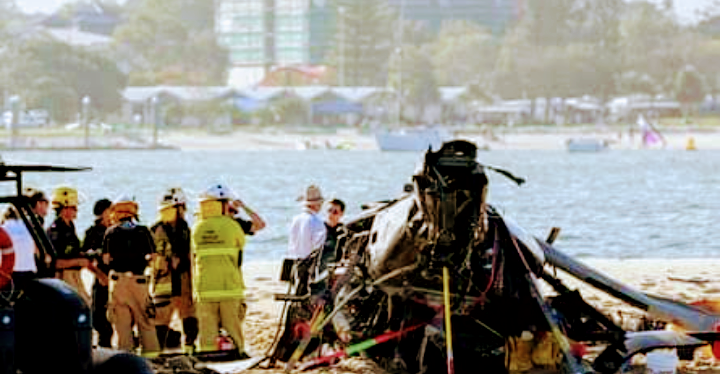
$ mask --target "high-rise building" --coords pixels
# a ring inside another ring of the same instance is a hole
[[[331,13],[326,1],[320,0],[216,0],[216,30],[221,44],[229,49],[232,68],[230,76],[231,84],[240,85],[252,84],[260,80],[268,70],[274,67],[299,66],[321,62],[333,36],[323,36],[319,42],[316,35],[326,33],[327,16]]]
[[[322,64],[335,42],[336,16],[330,0],[216,0],[216,30],[221,44],[229,49],[232,67],[230,74],[230,84],[240,86],[256,83],[273,67],[283,67]],[[387,0],[389,4],[399,9],[403,7],[404,18],[422,21],[432,30],[438,30],[445,19],[462,19],[477,22],[490,28],[497,34],[501,34],[510,24],[521,16],[525,0]]]

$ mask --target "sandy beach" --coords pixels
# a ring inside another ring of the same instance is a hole
[[[359,132],[352,129],[343,129],[333,133],[332,131],[304,132],[269,128],[261,130],[245,129],[223,134],[211,134],[197,130],[172,131],[163,133],[161,137],[162,144],[185,150],[300,150],[318,148],[339,147],[352,150],[369,151],[378,149],[373,135]],[[634,134],[632,139],[626,131],[622,133],[619,129],[571,128],[536,128],[534,129],[496,129],[492,131],[462,131],[455,133],[458,138],[470,140],[480,145],[486,145],[491,150],[565,150],[567,140],[575,138],[596,138],[608,141],[610,148],[618,150],[641,149],[639,134]],[[675,130],[663,134],[666,141],[665,149],[685,149],[689,137],[693,137],[698,150],[720,150],[720,131],[711,130]]]
[[[631,287],[646,293],[685,302],[704,300],[720,300],[720,258],[711,259],[583,259],[582,262]],[[243,265],[246,288],[247,315],[244,324],[247,352],[254,357],[263,357],[268,353],[277,332],[282,303],[274,301],[273,294],[286,292],[287,284],[279,281],[280,263],[257,261]],[[560,277],[570,289],[579,289],[584,299],[626,329],[636,329],[639,318],[643,315],[642,311],[591,287],[559,271]],[[329,373],[344,374],[384,374],[385,372],[369,359],[352,357],[344,359],[337,365],[306,371],[313,374]],[[697,373],[720,374],[720,361],[709,355],[707,349],[699,348],[696,352],[694,361],[680,361],[678,373]],[[283,367],[247,369],[241,373],[262,374],[284,374]],[[644,365],[644,356],[636,355],[632,363],[638,367]],[[183,325],[176,319],[170,326],[180,332]],[[92,274],[85,272],[85,285],[92,285]],[[231,370],[225,372],[222,365],[212,368],[222,373],[237,373]]]
[[[632,259],[624,260],[602,259],[587,259],[582,261],[612,277],[645,292],[687,302],[705,299],[720,299],[720,259]],[[286,286],[277,280],[279,264],[263,262],[247,263],[244,270],[247,289],[248,314],[245,323],[248,352],[254,356],[260,356],[266,353],[274,337],[282,304],[273,300],[273,294],[284,292]],[[622,313],[622,324],[627,328],[632,328],[637,317],[641,316],[642,312],[620,301],[566,276],[561,276],[571,288],[579,288],[584,297],[588,302],[619,322]],[[353,373],[382,373],[372,362],[359,359],[348,359],[336,367],[310,372]],[[708,357],[703,357],[702,352],[697,351],[695,361],[681,361],[682,373],[720,373],[720,363]],[[270,370],[256,369],[248,372],[257,374],[282,373],[280,368]],[[643,357],[637,357],[635,363],[642,364]]]

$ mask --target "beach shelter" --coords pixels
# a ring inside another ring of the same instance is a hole
[[[353,100],[349,99],[335,90],[330,90],[319,96],[315,97],[311,105],[313,114],[328,115],[338,115],[354,113],[359,114],[363,113],[363,104],[358,100]]]

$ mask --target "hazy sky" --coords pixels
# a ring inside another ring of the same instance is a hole
[[[24,12],[42,12],[49,13],[53,11],[59,7],[64,3],[70,1],[64,0],[17,0],[16,2]]]
[[[19,6],[26,12],[40,12],[49,13],[55,10],[63,4],[72,1],[70,0],[16,0]],[[708,6],[713,0],[675,0],[675,7],[681,20],[686,22],[695,19],[695,10]],[[657,3],[662,3],[663,0],[648,0]]]

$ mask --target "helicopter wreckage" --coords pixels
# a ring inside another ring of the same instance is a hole
[[[633,355],[659,348],[704,346],[720,339],[716,331],[720,315],[711,310],[645,294],[611,279],[555,249],[552,245],[557,232],[546,240],[534,238],[485,202],[489,183],[485,170],[495,170],[522,185],[523,181],[504,171],[476,162],[477,148],[473,143],[458,140],[446,143],[437,152],[427,151],[422,169],[401,197],[369,207],[345,225],[335,250],[318,250],[306,259],[286,263],[281,279],[290,281],[290,291],[275,298],[284,302],[284,331],[273,348],[270,360],[284,362],[288,370],[308,368],[335,362],[338,358],[362,352],[390,371],[413,373],[497,373],[523,371],[590,373],[616,373]],[[549,271],[550,267],[558,268],[594,287],[645,311],[651,318],[680,325],[690,332],[660,331],[625,331],[608,317],[585,302],[578,291],[570,289]],[[584,347],[589,345],[606,347],[591,363],[583,359]],[[554,296],[544,296],[540,291],[541,280],[555,290]],[[326,347],[343,347],[333,351]]]

